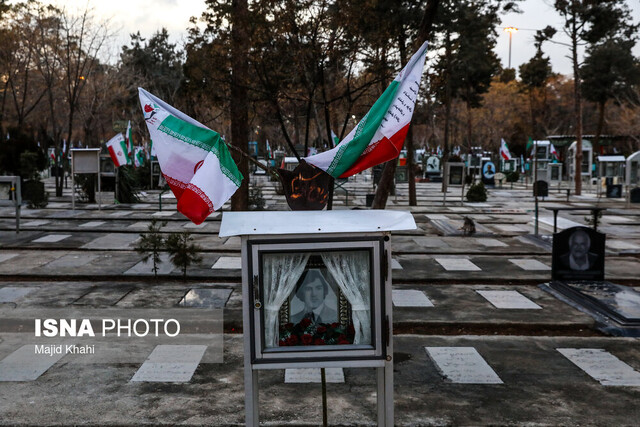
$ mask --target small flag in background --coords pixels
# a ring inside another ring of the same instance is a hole
[[[215,210],[219,209],[239,188],[243,178],[220,135],[140,87],[139,96],[144,117],[153,142],[162,173],[178,201],[177,209],[196,224],[200,224]]]
[[[132,140],[132,132],[131,123],[129,119],[128,123],[127,128],[125,135],[125,138],[127,146],[127,151],[129,164],[133,164],[132,163],[134,152]]]
[[[556,149],[552,143],[550,143],[550,154],[555,160],[559,160],[559,158],[558,153]]]
[[[106,144],[107,149],[116,167],[120,167],[129,163],[127,152],[127,148],[123,134],[119,133],[111,138]]]
[[[135,153],[134,156],[134,163],[135,167],[140,167],[144,165],[145,157],[145,152],[143,148],[144,147],[137,146],[133,148]]]
[[[504,139],[501,139],[500,153],[501,157],[505,160],[511,160],[512,158],[506,142]]]
[[[266,151],[267,159],[272,159],[272,153],[270,145],[268,139],[266,141]]]
[[[338,145],[339,141],[339,137],[335,134],[333,130],[331,130],[331,134],[332,142],[331,140],[332,146],[332,148]]]
[[[304,158],[305,161],[323,170],[335,178],[341,177],[346,178],[366,169],[395,158],[399,155],[409,128],[417,97],[426,56],[427,46],[426,41],[419,50],[414,54],[405,67],[398,75],[357,125],[337,146],[330,150],[308,157]]]
[[[524,160],[523,155],[519,156],[522,158],[520,158],[521,166],[521,173],[524,174],[525,172],[525,164]]]

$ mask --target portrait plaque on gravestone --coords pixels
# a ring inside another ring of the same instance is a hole
[[[464,163],[448,163],[448,186],[462,186],[464,178]]]
[[[622,197],[622,185],[620,184],[607,184],[606,189],[606,197],[609,198],[618,198]]]
[[[495,166],[492,162],[488,161],[483,163],[482,170],[482,182],[486,185],[495,186],[495,178],[496,170]]]
[[[539,180],[534,183],[533,189],[533,193],[534,197],[548,197],[548,185],[547,181]]]
[[[633,203],[640,203],[640,187],[637,187],[630,190],[630,202]]]
[[[552,279],[565,281],[576,280],[604,280],[605,235],[586,227],[574,227],[555,234],[553,240],[552,263]]]

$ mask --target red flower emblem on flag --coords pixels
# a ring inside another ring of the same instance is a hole
[[[147,113],[149,113],[153,111],[154,110],[152,106],[148,104],[147,103],[144,107],[144,111]]]

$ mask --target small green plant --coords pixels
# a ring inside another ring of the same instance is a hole
[[[485,202],[487,199],[487,192],[485,187],[482,182],[478,182],[478,183],[471,186],[468,191],[466,197],[468,202]]]
[[[249,188],[249,193],[248,204],[250,210],[264,210],[266,203],[263,196],[262,189],[257,186],[253,186]]]
[[[75,184],[79,186],[80,192],[80,196],[79,198],[81,202],[92,203],[96,203],[96,176],[92,174],[81,174],[74,177]]]
[[[23,181],[22,184],[22,191],[23,197],[27,202],[27,206],[31,209],[44,208],[48,203],[48,195],[45,189],[44,184],[41,180],[38,168],[38,154],[30,151],[26,151],[21,153],[19,157],[20,161],[19,170]]]
[[[160,223],[155,219],[153,219],[148,227],[148,232],[139,234],[141,238],[135,248],[138,253],[143,255],[143,261],[146,261],[151,258],[153,263],[153,271],[155,276],[157,276],[158,266],[162,261],[160,257],[161,251],[164,249],[165,241],[160,230],[167,224],[166,220]]]
[[[174,266],[181,269],[185,278],[186,278],[187,268],[194,264],[198,264],[203,260],[197,253],[203,249],[193,242],[193,238],[190,232],[180,232],[178,233],[171,233],[166,240],[166,246],[169,253],[170,259]]]

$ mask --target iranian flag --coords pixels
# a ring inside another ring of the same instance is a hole
[[[116,167],[120,167],[129,163],[129,159],[127,153],[127,148],[124,137],[122,133],[118,133],[106,143],[107,149]]]
[[[134,154],[134,152],[132,140],[132,132],[131,123],[129,119],[128,123],[127,128],[125,135],[125,139],[127,144],[127,150],[129,162],[131,165]]]
[[[139,96],[144,116],[163,175],[178,201],[177,209],[196,224],[202,223],[214,210],[218,210],[235,192],[239,187],[243,178],[220,135],[141,88],[139,88]]]
[[[134,148],[135,155],[134,156],[134,161],[135,167],[140,167],[144,165],[145,157],[145,153],[143,148],[139,146],[138,146]]]
[[[558,152],[557,151],[553,144],[550,143],[550,154],[556,159],[554,160],[559,160]]]
[[[398,157],[408,131],[417,97],[426,56],[427,46],[425,42],[353,130],[333,149],[308,157],[304,158],[305,161],[323,170],[335,178],[346,178],[376,165]]]
[[[504,139],[501,139],[500,153],[501,157],[505,160],[511,160],[512,158],[506,142]]]

